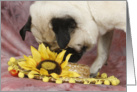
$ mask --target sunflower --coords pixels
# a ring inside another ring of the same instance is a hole
[[[18,64],[22,69],[30,71],[28,75],[29,78],[34,78],[35,75],[49,76],[48,77],[50,76],[56,79],[60,77],[77,77],[81,76],[77,73],[73,71],[69,71],[70,67],[68,65],[67,67],[68,63],[68,62],[71,56],[71,54],[68,54],[65,59],[65,61],[63,61],[64,56],[66,52],[66,50],[62,50],[59,54],[56,53],[51,51],[49,48],[50,47],[45,47],[45,45],[43,43],[39,45],[38,50],[36,49],[32,46],[31,45],[31,49],[32,57],[27,57],[25,54],[24,57],[25,61],[22,61],[18,62]]]

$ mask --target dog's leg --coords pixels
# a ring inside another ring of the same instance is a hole
[[[92,77],[95,77],[100,69],[101,69],[104,64],[107,64],[108,54],[109,56],[109,51],[112,39],[113,35],[113,31],[109,31],[111,32],[108,32],[104,35],[100,37],[98,43],[97,52],[98,54],[96,59],[92,65],[90,69],[90,74],[91,72],[90,76]]]

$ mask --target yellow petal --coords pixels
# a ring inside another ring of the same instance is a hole
[[[24,57],[26,60],[27,65],[35,67],[37,66],[37,64],[35,60],[24,55]]]
[[[79,77],[80,76],[77,72],[69,71],[69,77]]]
[[[63,50],[63,51],[59,53],[55,61],[60,64],[63,60],[64,56],[66,52],[66,50]]]
[[[62,72],[60,76],[65,77],[79,77],[80,75],[78,73],[71,71],[62,70]]]
[[[68,71],[70,68],[71,67],[67,66],[62,69]]]
[[[34,61],[35,60],[38,64],[41,60],[41,56],[39,52],[32,46],[31,45],[31,50]]]
[[[59,77],[60,76],[55,73],[51,73],[50,75],[54,78],[56,79],[59,78]]]
[[[23,62],[18,62],[18,64],[20,67],[25,66],[27,66],[27,64],[24,60]]]
[[[40,74],[43,75],[49,75],[47,70],[46,70],[42,68],[40,70]]]
[[[28,60],[28,57],[25,55],[23,56],[25,60]]]
[[[36,71],[32,70],[31,72],[28,73],[35,74],[40,74]]]
[[[45,47],[43,43],[41,45],[40,43],[38,50],[40,53],[43,59],[49,59],[49,58],[46,47]]]
[[[26,70],[30,70],[32,69],[28,66],[27,66],[26,62],[18,62],[18,65],[22,68]]]
[[[77,77],[81,76],[77,73],[72,71],[62,70],[62,74],[61,72],[60,76],[65,77]]]
[[[68,54],[65,60],[61,65],[62,69],[67,66],[69,60],[71,55],[73,54]]]
[[[31,70],[39,72],[40,70],[34,67],[31,67]]]
[[[22,68],[26,70],[30,70],[39,71],[37,68],[29,65],[24,61],[22,62],[18,62],[18,65]]]
[[[63,69],[60,75],[60,76],[65,77],[69,77],[69,71]]]
[[[50,60],[55,60],[56,58],[57,53],[50,51],[49,47],[47,47],[47,50],[49,57]]]

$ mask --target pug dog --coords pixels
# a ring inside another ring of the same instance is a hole
[[[97,73],[102,67],[103,65],[107,63],[107,59],[109,54],[109,51],[113,35],[113,30],[116,29],[120,29],[126,32],[126,1],[37,1],[31,5],[30,8],[30,15],[26,24],[24,25],[20,31],[20,35],[24,41],[25,37],[26,31],[31,31],[34,36],[37,42],[39,43],[43,43],[46,45],[44,46],[49,46],[52,51],[54,51],[58,52],[63,49],[67,50],[66,54],[71,53],[73,54],[70,59],[70,62],[75,62],[79,60],[85,52],[89,51],[90,50],[97,44],[97,56],[94,62],[91,66],[90,69],[91,77],[95,77]]]

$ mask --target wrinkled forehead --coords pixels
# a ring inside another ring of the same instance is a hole
[[[69,16],[75,19],[76,22],[80,20],[78,19],[82,19],[80,15],[82,15],[80,10],[78,9],[80,8],[75,8],[77,7],[68,2],[56,2],[58,1],[54,2],[48,1],[49,2],[45,1],[47,2],[43,1],[38,1],[40,2],[35,2],[35,3],[31,5],[30,10],[30,14],[32,18],[32,21],[33,23],[37,21],[34,20],[45,21],[45,23],[49,23],[50,22],[52,18],[62,18],[69,17]]]
[[[42,15],[46,16],[43,14],[49,15],[53,17],[53,16],[56,17],[62,17],[66,15],[70,15],[75,12],[73,12],[74,11],[76,11],[77,10],[73,7],[75,6],[73,6],[68,3],[60,2],[61,3],[57,2],[37,2],[39,3],[35,2],[37,3],[32,4],[30,8],[30,14],[32,15],[33,14],[37,14],[38,17],[38,15]],[[73,10],[73,11],[72,11],[72,8]]]

